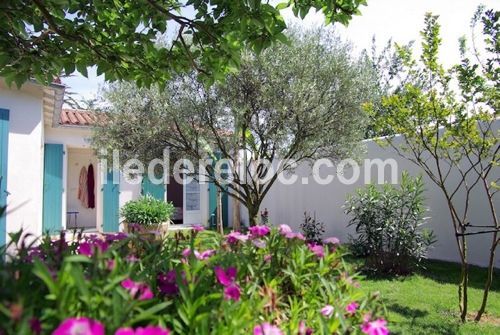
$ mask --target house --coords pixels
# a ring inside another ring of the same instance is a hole
[[[92,128],[96,120],[96,115],[84,110],[69,110],[62,107],[66,86],[55,83],[45,87],[33,81],[25,83],[19,90],[15,85],[10,87],[0,78],[0,208],[6,207],[6,213],[0,217],[0,246],[8,241],[8,233],[15,232],[21,229],[38,236],[45,232],[54,233],[62,229],[83,228],[89,231],[104,232],[113,232],[121,230],[120,207],[130,200],[136,199],[143,194],[149,194],[157,198],[173,202],[177,210],[174,222],[179,228],[196,224],[206,225],[215,222],[216,204],[216,190],[213,184],[191,183],[176,183],[172,177],[167,185],[156,185],[146,180],[133,184],[127,182],[121,172],[117,173],[119,180],[119,184],[113,184],[113,171],[106,170],[99,162],[90,144]],[[79,199],[80,183],[80,175],[83,169],[87,172],[90,166],[94,172],[93,184],[94,207]],[[227,225],[229,207],[225,196],[223,204],[223,217]]]

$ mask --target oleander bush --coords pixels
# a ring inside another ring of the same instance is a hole
[[[188,233],[176,233],[163,240],[152,241],[135,234],[82,235],[61,233],[58,239],[43,238],[40,243],[29,242],[33,237],[20,233],[11,235],[12,243],[1,252],[5,260],[0,269],[0,334],[116,334],[294,334],[388,334],[383,310],[377,294],[369,295],[362,293],[359,278],[343,262],[344,249],[335,238],[326,239],[322,244],[306,243],[302,235],[283,225],[279,229],[262,226],[251,227],[248,233],[232,232],[224,236],[198,227]]]
[[[432,231],[422,227],[427,220],[425,216],[426,210],[424,192],[424,185],[421,177],[411,177],[405,171],[402,175],[400,186],[385,184],[381,187],[373,185],[358,189],[355,195],[348,197],[345,207],[346,213],[352,217],[348,226],[355,226],[356,235],[352,240],[352,251],[357,255],[366,257],[366,268],[382,273],[409,274],[426,257],[428,249],[435,241],[435,237]]]

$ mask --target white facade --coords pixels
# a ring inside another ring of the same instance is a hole
[[[103,220],[102,171],[97,159],[90,145],[91,129],[87,127],[73,126],[62,126],[55,122],[61,110],[64,87],[57,85],[46,87],[30,82],[19,88],[9,87],[0,78],[0,108],[9,110],[9,117],[7,190],[10,194],[7,198],[6,227],[6,244],[9,240],[8,234],[21,230],[39,237],[43,232],[43,202],[44,144],[63,144],[63,160],[62,181],[63,185],[61,223],[61,228],[71,228],[74,223],[73,218],[68,212],[78,212],[78,227],[91,228],[96,231],[102,231]],[[80,205],[77,197],[80,168],[93,163],[95,174],[95,209],[87,209]],[[119,190],[119,207],[141,195],[141,183],[129,184],[121,174]],[[200,209],[198,215],[194,216],[196,223],[203,224],[208,222],[208,185],[200,185]],[[70,222],[66,221],[70,216]]]
[[[28,85],[22,90],[9,90],[5,88],[5,84],[0,81],[0,107],[10,110],[8,145],[8,166],[7,189],[8,193],[7,200],[7,222],[6,233],[18,232],[21,228],[27,232],[38,235],[41,231],[42,209],[42,199],[43,185],[41,181],[43,172],[43,139],[44,135],[43,116],[43,89],[34,85]]]

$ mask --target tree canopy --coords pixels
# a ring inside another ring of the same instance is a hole
[[[195,67],[205,80],[213,81],[239,66],[241,50],[246,47],[258,52],[277,41],[284,41],[286,25],[280,13],[280,9],[291,8],[295,16],[304,18],[311,8],[325,13],[326,23],[337,22],[347,24],[352,16],[359,13],[358,6],[366,4],[366,0],[289,0],[273,6],[266,1],[202,0],[106,0],[86,1],[64,0],[5,0],[0,3],[0,73],[10,83],[15,82],[18,86],[30,78],[34,78],[41,82],[50,83],[55,77],[64,73],[68,75],[77,70],[86,77],[88,66],[97,66],[97,74],[104,74],[106,80],[112,81],[117,79],[134,81],[140,86],[156,83],[162,84],[176,73],[188,72]]]
[[[353,56],[348,45],[328,34],[314,31],[290,36],[291,44],[277,44],[258,54],[247,52],[243,55],[240,71],[227,77],[225,81],[208,88],[192,76],[180,76],[168,83],[165,91],[142,88],[126,83],[112,85],[105,95],[110,105],[106,123],[95,133],[94,144],[97,148],[119,149],[123,160],[137,157],[146,162],[161,157],[165,147],[169,147],[173,156],[192,159],[196,163],[217,153],[234,169],[228,186],[215,182],[221,189],[226,187],[229,194],[242,202],[249,209],[250,219],[257,215],[261,202],[280,173],[294,169],[293,161],[300,163],[320,158],[341,159],[354,154],[364,131],[364,114],[361,105],[371,99],[377,79],[370,62],[365,58],[357,58]],[[283,164],[271,170],[259,163],[263,161],[273,162],[279,159]],[[206,173],[212,181],[215,173],[208,168]],[[245,159],[241,160],[241,153],[246,153]]]

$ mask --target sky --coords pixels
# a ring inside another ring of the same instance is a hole
[[[458,62],[458,39],[462,36],[470,37],[470,20],[477,6],[483,3],[488,8],[500,9],[500,0],[368,0],[368,6],[361,8],[361,15],[353,18],[347,27],[337,24],[333,27],[343,38],[349,40],[352,44],[355,52],[371,48],[373,35],[375,36],[380,50],[389,39],[402,44],[412,41],[419,42],[419,32],[423,26],[424,16],[427,11],[439,16],[443,41],[440,57],[444,65],[449,66]],[[89,68],[89,79],[78,74],[63,79],[63,83],[67,85],[70,92],[75,92],[78,96],[88,99],[94,98],[97,94],[99,87],[104,84],[103,76],[97,77],[94,68]],[[309,15],[303,20],[295,18],[290,10],[284,10],[282,14],[288,23],[296,23],[308,27],[324,24],[322,14],[311,11]]]

